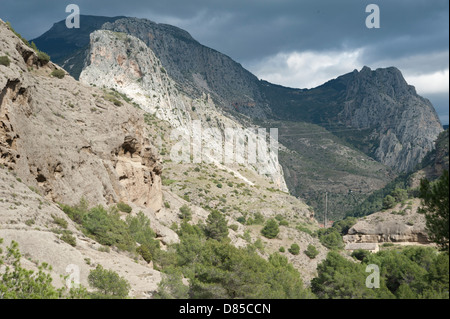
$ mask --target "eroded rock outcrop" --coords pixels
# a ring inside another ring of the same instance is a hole
[[[404,244],[431,244],[427,234],[425,224],[425,216],[417,212],[420,203],[420,199],[413,199],[404,205],[400,204],[393,208],[385,211],[372,214],[361,219],[352,227],[349,230],[347,235],[343,238],[345,243],[383,243],[388,242]]]
[[[155,150],[148,139],[142,111],[124,101],[115,104],[108,97],[107,92],[84,86],[69,76],[59,79],[53,77],[49,74],[58,67],[52,63],[41,65],[36,60],[36,54],[1,23],[2,52],[8,53],[12,62],[9,67],[0,66],[0,164],[16,171],[19,177],[30,185],[38,188],[45,197],[53,201],[74,204],[84,196],[90,203],[108,205],[122,200],[133,202],[141,206],[159,210],[162,202],[161,181],[160,176],[162,167]]]

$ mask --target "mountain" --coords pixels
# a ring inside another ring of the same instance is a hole
[[[399,70],[395,67],[373,70],[365,66],[361,71],[354,71],[310,90],[296,90],[272,85],[266,82],[263,87],[273,113],[277,118],[287,121],[304,121],[322,126],[347,141],[360,150],[397,172],[407,172],[413,169],[433,147],[433,143],[437,136],[442,130],[438,117],[431,103],[418,95],[413,87],[407,84]]]
[[[54,24],[51,29],[40,36],[39,38],[32,40],[38,47],[45,48],[45,52],[51,55],[52,61],[60,65],[69,72],[77,79],[82,70],[83,65],[83,61],[85,58],[86,49],[89,43],[89,34],[100,28],[104,23],[114,21],[124,17],[117,17],[113,18],[107,17],[82,15],[83,23],[80,24],[80,29],[74,28],[70,29],[66,27],[66,21],[64,20]]]
[[[224,218],[229,240],[225,244],[227,250],[250,253],[252,259],[267,262],[272,254],[295,243],[306,249],[310,244],[317,248],[317,256],[312,260],[305,254],[294,255],[287,252],[283,254],[289,269],[302,277],[307,285],[315,275],[317,265],[325,258],[328,251],[312,233],[319,228],[311,208],[300,200],[283,191],[282,176],[278,176],[278,183],[259,171],[257,165],[222,163],[212,160],[208,163],[178,163],[171,160],[170,151],[177,142],[170,134],[178,128],[185,137],[192,133],[187,130],[192,120],[212,116],[210,128],[217,128],[222,123],[238,128],[239,124],[222,112],[207,95],[195,100],[176,89],[177,84],[162,69],[161,63],[150,49],[139,39],[122,33],[101,30],[93,32],[89,39],[89,53],[99,53],[82,72],[87,82],[92,77],[98,86],[88,85],[74,79],[57,64],[40,60],[36,51],[15,35],[11,28],[0,19],[0,56],[3,61],[0,65],[0,235],[2,249],[14,241],[19,244],[22,265],[27,269],[37,270],[38,261],[50,264],[49,272],[56,287],[64,287],[68,266],[80,270],[80,284],[89,288],[88,276],[98,266],[114,271],[131,283],[130,297],[151,298],[158,289],[158,285],[165,276],[161,270],[177,260],[175,244],[181,241],[178,229],[205,224],[211,213],[218,213]],[[141,106],[130,97],[113,88],[102,87],[112,74],[123,79],[122,91],[138,97],[140,92],[127,85],[141,84],[155,96],[154,101]],[[150,257],[139,249],[144,239],[130,239],[130,221],[139,222],[137,226],[146,227],[142,219],[149,224],[145,237],[157,246]],[[266,221],[275,218],[280,221],[279,233],[276,239],[262,238],[261,231]],[[181,214],[184,210],[189,212],[189,223]],[[207,140],[212,148],[218,147],[211,138]],[[146,74],[141,77],[137,71],[141,68]],[[113,42],[115,50],[104,51],[105,46],[111,49]],[[278,163],[276,158],[270,157],[273,164]],[[86,222],[94,223],[87,228]]]
[[[383,205],[383,200],[387,195],[391,195],[396,189],[408,190],[411,195],[417,194],[416,190],[420,185],[420,180],[424,178],[433,181],[441,177],[444,171],[449,169],[449,134],[448,129],[445,131],[440,133],[436,140],[434,149],[427,154],[419,165],[418,164],[414,170],[408,173],[402,174],[397,177],[382,188],[374,192],[356,207],[352,210],[348,212],[348,216],[363,216],[372,214],[382,209]]]
[[[328,191],[334,199],[333,218],[340,218],[356,206],[370,194],[394,179],[396,175],[413,170],[433,147],[433,142],[442,130],[439,120],[431,103],[418,95],[413,87],[408,85],[399,70],[393,67],[375,70],[365,67],[359,71],[355,70],[312,89],[293,89],[261,81],[229,57],[199,43],[187,32],[176,27],[143,19],[116,17],[99,26],[106,19],[89,16],[81,16],[85,28],[70,34],[61,30],[62,21],[56,24],[45,34],[46,38],[56,39],[65,37],[62,47],[68,42],[78,43],[77,47],[82,49],[69,53],[45,42],[43,36],[33,40],[41,50],[46,51],[51,55],[64,56],[64,66],[75,78],[90,67],[93,42],[88,40],[93,29],[101,29],[133,36],[144,43],[161,63],[161,67],[173,81],[177,91],[195,100],[208,95],[214,105],[245,127],[254,125],[279,128],[279,140],[282,146],[279,160],[286,174],[286,184],[293,195],[304,199],[315,208],[318,217],[324,212],[323,194]],[[121,91],[122,86],[109,80],[104,85]],[[148,90],[150,86],[140,83],[140,91]]]

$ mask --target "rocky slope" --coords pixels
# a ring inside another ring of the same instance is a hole
[[[71,74],[74,78],[78,79],[81,72],[84,66],[87,52],[87,48],[89,44],[89,34],[98,29],[105,23],[114,21],[124,17],[107,17],[83,15],[83,23],[80,23],[80,28],[67,29],[65,19],[54,24],[51,29],[38,38],[33,40],[39,48],[45,48],[46,52],[50,54],[53,62],[54,62],[61,66]]]
[[[126,95],[148,112],[160,119],[169,122],[172,128],[184,133],[185,137],[191,136],[193,147],[201,148],[204,162],[214,161],[218,166],[221,162],[229,166],[222,151],[229,148],[233,151],[238,140],[225,138],[226,129],[244,131],[244,127],[237,121],[224,113],[212,100],[209,95],[195,99],[176,89],[181,86],[170,77],[160,61],[146,44],[137,38],[123,33],[99,30],[92,33],[88,65],[80,75],[80,81],[85,83],[114,89]],[[265,158],[259,158],[255,161],[248,160],[250,156],[248,151],[245,160],[239,162],[262,174],[267,175],[275,184],[277,188],[287,191],[282,169],[276,153],[272,152]],[[251,140],[259,140],[258,135],[246,129],[245,138]],[[258,154],[264,155],[263,149],[258,148]]]
[[[304,250],[310,242],[318,248],[319,255],[311,261],[304,253],[296,256],[285,253],[294,266],[300,270],[306,283],[315,275],[317,264],[326,257],[327,249],[309,234],[297,229],[299,225],[312,231],[318,228],[311,209],[302,202],[279,189],[279,185],[250,166],[239,164],[225,166],[218,162],[181,165],[172,161],[168,151],[177,141],[170,138],[171,131],[179,124],[182,129],[190,119],[214,115],[214,126],[223,123],[236,123],[215,109],[215,104],[206,96],[201,99],[191,99],[176,90],[175,83],[158,67],[158,59],[147,60],[148,71],[142,81],[148,91],[160,98],[146,105],[153,114],[142,110],[133,99],[112,88],[121,88],[139,101],[138,94],[127,86],[136,75],[133,65],[141,48],[151,57],[151,51],[138,39],[106,31],[96,34],[105,46],[118,38],[116,51],[101,51],[101,46],[92,48],[93,57],[106,53],[101,59],[94,59],[85,74],[111,70],[111,79],[124,79],[123,83],[111,82],[111,89],[94,87],[78,82],[67,74],[60,79],[50,74],[61,67],[51,62],[41,63],[33,50],[25,44],[0,20],[0,56],[9,56],[10,66],[0,65],[0,237],[5,239],[4,246],[15,240],[24,255],[22,261],[27,268],[35,269],[37,261],[52,264],[51,274],[57,286],[65,285],[59,275],[67,275],[67,266],[74,265],[80,268],[81,284],[88,287],[87,276],[98,263],[117,272],[131,283],[131,297],[148,298],[152,296],[163,275],[141,258],[114,248],[106,252],[101,245],[84,234],[78,224],[74,223],[60,208],[58,203],[74,205],[84,196],[91,207],[99,204],[110,208],[121,200],[132,207],[132,216],[141,211],[148,217],[163,249],[179,241],[172,225],[181,223],[179,212],[181,206],[188,205],[192,208],[192,223],[203,222],[212,209],[220,209],[225,215],[229,225],[235,225],[228,236],[237,248],[253,244],[260,238],[261,225],[243,225],[236,221],[240,217],[252,218],[256,213],[261,213],[263,220],[279,215],[288,220],[290,225],[282,226],[278,239],[270,240],[262,238],[263,245],[259,253],[266,258],[282,246],[286,247],[295,242]],[[61,230],[56,218],[65,220],[77,244],[73,246],[61,239]],[[180,117],[173,111],[183,107],[190,115]],[[127,42],[135,49],[127,56]],[[125,57],[120,65],[117,60],[123,53]],[[111,62],[110,69],[101,68]]]
[[[0,172],[1,178],[0,237],[5,239],[6,245],[15,239],[25,256],[25,261],[32,269],[33,263],[27,263],[27,259],[50,263],[53,267],[52,275],[57,286],[63,285],[58,275],[66,275],[66,266],[75,265],[80,269],[81,283],[86,286],[89,270],[97,264],[116,271],[132,284],[131,296],[148,297],[161,279],[160,273],[141,260],[138,264],[124,252],[114,251],[108,253],[99,251],[100,245],[82,234],[74,223],[57,207],[56,202],[75,204],[84,196],[92,206],[99,204],[106,206],[122,201],[141,208],[153,221],[162,204],[161,175],[161,162],[147,135],[142,111],[123,101],[119,107],[104,97],[106,92],[83,85],[67,75],[61,79],[50,76],[52,71],[61,68],[51,62],[41,63],[32,49],[28,47],[0,20],[0,56],[7,55],[11,62],[9,66],[0,65]],[[60,240],[53,217],[65,219],[77,242],[76,248]]]
[[[167,88],[172,100],[180,101],[179,96],[188,96],[191,101],[184,106],[186,117],[197,118],[192,109],[203,110],[195,101],[203,101],[220,113],[222,109],[235,121],[247,126],[278,121],[280,131],[279,139],[288,149],[281,161],[283,168],[290,175],[287,185],[292,194],[306,199],[319,211],[323,209],[318,196],[325,191],[335,194],[339,203],[336,210],[338,218],[353,208],[375,189],[382,187],[394,178],[397,173],[411,171],[433,147],[433,141],[442,129],[431,103],[416,94],[415,90],[405,82],[399,70],[393,68],[381,69],[373,71],[366,67],[359,71],[351,72],[314,89],[291,89],[261,81],[228,57],[199,43],[185,31],[173,26],[155,23],[144,19],[115,17],[100,26],[103,18],[94,23],[96,17],[82,16],[83,24],[91,24],[84,30],[68,33],[59,29],[64,20],[58,23],[44,36],[34,40],[42,50],[47,51],[52,55],[60,51],[55,45],[57,38],[65,38],[59,43],[82,43],[85,50],[65,55],[66,66],[75,68],[79,71],[68,70],[77,77],[83,68],[89,70],[91,57],[90,52],[96,41],[89,43],[90,32],[96,29],[106,29],[114,32],[125,33],[142,41],[152,53],[147,54],[151,60],[159,61],[166,72],[160,79],[173,79],[172,86]],[[152,83],[145,73],[141,81],[132,74],[133,87],[122,88],[123,92],[137,100],[142,99],[146,91],[151,92],[146,103],[156,109],[155,103],[167,104],[168,97],[161,96],[164,84],[157,80]],[[325,129],[320,134],[332,134],[335,147],[324,147],[319,157],[315,149],[316,138],[309,136],[296,138],[298,126],[303,126],[313,124]],[[356,152],[349,147],[361,151],[355,156],[370,164],[373,158],[382,165],[375,163],[362,175],[360,168],[354,169],[354,159],[337,158],[335,149],[345,149],[347,154]],[[335,188],[350,190],[362,190],[356,197],[349,199],[341,192],[334,192]],[[304,170],[315,170],[315,178],[303,184]],[[118,89],[121,85],[110,79],[102,78],[104,85]],[[370,182],[365,186],[360,182],[368,177]],[[307,189],[312,189],[316,195],[308,194]],[[46,37],[56,41],[45,42]],[[306,147],[302,140],[313,147]],[[312,160],[305,163],[305,156]],[[138,64],[146,64],[141,58]],[[95,71],[90,78],[95,78]]]
[[[354,226],[349,229],[348,234],[343,237],[345,243],[394,243],[406,245],[412,245],[419,244],[432,245],[428,238],[427,232],[425,226],[426,223],[424,214],[419,214],[417,211],[420,206],[420,199],[412,199],[402,204],[398,204],[393,208],[364,217],[357,222]]]
[[[380,162],[398,172],[408,172],[413,170],[421,161],[427,153],[433,149],[433,144],[439,133],[443,130],[437,115],[431,103],[418,95],[413,87],[407,84],[399,70],[394,67],[374,70],[365,67],[360,71],[354,71],[330,81],[319,87],[309,90],[298,90],[279,87],[266,83],[264,87],[274,114],[281,119],[290,121],[294,120],[311,122],[324,127]]]

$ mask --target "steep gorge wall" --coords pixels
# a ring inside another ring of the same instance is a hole
[[[227,165],[220,156],[209,156],[210,154],[226,148],[235,149],[225,137],[225,129],[245,130],[241,124],[218,108],[209,95],[204,95],[200,98],[193,98],[178,90],[179,84],[170,77],[160,61],[153,52],[144,42],[137,38],[124,33],[105,30],[99,30],[91,33],[90,51],[88,65],[80,75],[80,81],[88,84],[115,89],[130,98],[147,112],[169,123],[173,129],[180,130],[185,133],[186,138],[194,136],[196,132],[194,120],[201,124],[202,142],[202,155],[207,157],[207,161],[214,161],[220,169],[224,165],[233,171],[236,175],[240,175],[232,165]],[[270,152],[266,163],[246,161],[242,164],[257,172],[268,171],[267,175],[280,190],[287,191],[282,169],[276,153]],[[256,140],[259,135],[250,131],[246,131],[249,140]],[[214,137],[203,134],[212,130],[218,130]],[[193,138],[193,144],[200,142]]]

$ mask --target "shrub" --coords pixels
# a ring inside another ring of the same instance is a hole
[[[180,207],[179,211],[180,211],[179,217],[184,220],[188,221],[192,219],[192,212],[190,207],[185,204],[181,207]]]
[[[330,249],[342,249],[344,246],[343,240],[341,234],[334,228],[329,228],[325,229],[319,229],[317,233],[318,236],[321,243],[326,247]]]
[[[61,204],[60,205],[61,209],[67,214],[70,219],[77,223],[81,225],[83,222],[83,218],[86,213],[87,215],[88,209],[88,205],[87,201],[83,198],[79,201],[81,202],[75,206],[72,207],[67,205]]]
[[[298,244],[294,243],[295,244],[292,244],[290,248],[288,250],[291,254],[296,255],[298,255],[300,251],[300,248]]]
[[[117,209],[118,207],[119,211],[127,213],[131,213],[132,212],[132,208],[127,204],[122,202],[119,202],[117,205]]]
[[[275,238],[278,235],[279,231],[279,227],[277,222],[275,219],[271,219],[267,221],[264,227],[261,231],[261,234],[265,237],[271,239]]]
[[[53,222],[59,226],[65,229],[68,227],[68,223],[65,219],[52,215],[51,215],[53,219]]]
[[[229,228],[236,232],[238,229],[238,225],[234,224],[233,224],[229,226]]]
[[[354,258],[360,261],[364,261],[369,255],[370,254],[369,251],[362,249],[358,249],[354,251],[353,251],[351,255]]]
[[[25,223],[27,226],[31,226],[31,225],[35,224],[35,220],[33,219],[29,219],[25,221]]]
[[[98,248],[98,251],[108,253],[110,252],[110,248],[107,246],[102,246]]]
[[[395,198],[390,195],[388,195],[384,198],[383,203],[383,207],[384,209],[388,209],[392,208],[396,205],[396,201]]]
[[[65,74],[65,71],[60,69],[55,69],[55,70],[51,72],[51,76],[56,77],[60,79],[64,78]]]
[[[126,298],[128,295],[130,287],[129,283],[123,278],[119,276],[115,271],[109,270],[104,269],[101,265],[98,265],[95,270],[91,270],[88,277],[89,284],[94,288],[98,289],[98,291],[106,297],[119,298]],[[95,296],[100,298],[104,296],[102,296]]]
[[[170,203],[168,202],[164,202],[164,207],[166,208],[170,208]]]
[[[289,226],[289,222],[286,220],[281,220],[279,223],[280,226]]]
[[[128,227],[128,231],[131,236],[135,241],[141,245],[136,251],[148,262],[153,258],[150,256],[155,256],[160,246],[159,241],[155,239],[156,236],[154,231],[150,227],[150,220],[145,216],[143,212],[139,212],[136,216],[128,216],[126,220]]]
[[[49,267],[46,263],[37,266],[39,271],[35,272],[22,267],[21,262],[21,252],[20,254],[18,243],[13,240],[8,248],[4,251],[0,248],[0,265],[4,264],[6,260],[9,261],[10,266],[3,269],[0,278],[0,293],[2,299],[56,299],[60,297],[60,290],[55,289],[52,284],[52,277],[47,271]],[[4,242],[0,237],[0,245]]]
[[[420,207],[419,212],[425,215],[426,221],[426,228],[431,240],[439,246],[444,251],[449,251],[449,171],[444,171],[441,177],[435,182],[431,183],[426,179],[421,180],[420,191],[420,197],[422,200],[422,207]]]
[[[76,246],[76,239],[71,233],[71,232],[66,231],[61,235],[60,239],[74,247]]]
[[[394,198],[396,202],[401,202],[407,199],[408,199],[408,194],[407,190],[399,188],[396,188],[390,195]]]
[[[244,225],[246,224],[246,218],[243,216],[241,216],[237,218],[236,221]]]
[[[3,66],[9,67],[10,63],[10,60],[8,56],[0,56],[0,65],[5,65]]]
[[[206,221],[205,231],[205,235],[209,238],[214,239],[219,241],[225,239],[228,235],[228,231],[227,222],[224,216],[219,212],[215,210],[213,210],[209,215]]]
[[[47,54],[41,51],[38,51],[37,54],[38,60],[39,60],[41,64],[45,65],[46,64],[50,61],[50,56]]]
[[[89,235],[93,236],[96,241],[103,245],[111,246],[115,246],[120,249],[129,251],[134,249],[135,243],[128,230],[128,226],[124,221],[120,219],[120,215],[116,212],[112,211],[108,213],[101,205],[93,208],[83,216],[83,227]]]
[[[314,259],[319,253],[319,252],[314,245],[310,244],[309,244],[307,248],[304,252],[310,259]]]
[[[142,245],[138,247],[137,250],[136,250],[139,255],[141,255],[144,260],[148,263],[152,260],[152,255],[150,251],[150,248],[146,245]]]
[[[285,248],[284,247],[280,247],[279,250],[279,252],[284,253],[285,252]]]
[[[296,229],[300,231],[308,234],[312,236],[313,236],[313,232],[308,228],[304,225],[302,224],[298,224],[296,227]]]
[[[258,212],[254,214],[254,217],[253,224],[260,225],[264,224],[264,216],[260,213]]]

